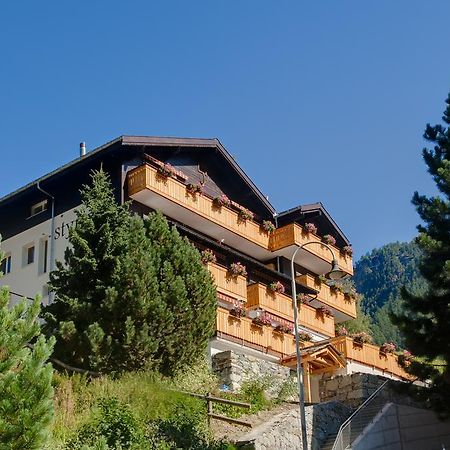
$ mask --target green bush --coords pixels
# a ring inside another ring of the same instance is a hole
[[[99,403],[98,410],[94,414],[90,421],[82,426],[78,431],[76,437],[69,444],[69,448],[78,449],[85,445],[90,445],[94,448],[101,448],[125,450],[139,448],[145,444],[145,430],[144,426],[134,415],[131,411],[128,405],[120,403],[116,397],[102,399]]]

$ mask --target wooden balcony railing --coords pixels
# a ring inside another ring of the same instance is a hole
[[[276,332],[271,326],[262,326],[254,325],[251,319],[243,317],[237,318],[229,314],[228,310],[219,307],[217,311],[217,336],[235,342],[241,345],[247,346],[261,351],[281,357],[287,356],[295,353],[295,337],[291,334],[282,333]]]
[[[334,291],[324,282],[316,282],[316,278],[310,275],[303,275],[296,278],[299,283],[318,291],[317,300],[329,306],[330,307],[340,311],[352,318],[356,318],[356,301],[343,293],[339,291]]]
[[[237,212],[225,206],[217,207],[213,204],[213,200],[205,195],[195,194],[193,195],[187,192],[185,184],[173,178],[166,178],[159,175],[156,169],[149,165],[145,164],[129,172],[128,177],[128,192],[130,197],[146,189],[154,192],[176,204],[248,240],[268,250],[269,246],[269,235],[261,228],[259,224],[251,220],[240,220]]]
[[[213,263],[208,263],[207,266],[215,281],[216,287],[218,292],[222,292],[226,295],[237,299],[246,301],[247,297],[247,282],[245,277],[241,276],[233,277],[229,276],[227,268],[221,266]]]
[[[334,347],[344,355],[348,359],[379,370],[386,373],[405,379],[410,379],[410,377],[398,363],[397,356],[389,353],[385,354],[380,353],[379,347],[371,344],[363,344],[355,343],[352,338],[344,336],[333,338],[332,343]]]
[[[274,293],[268,290],[267,286],[260,283],[256,283],[248,286],[247,293],[247,307],[258,307],[272,314],[293,322],[293,312],[292,301],[290,297],[284,294]],[[334,319],[321,313],[311,306],[303,304],[299,306],[299,324],[324,335],[329,336],[334,336]]]
[[[277,229],[270,235],[270,248],[272,252],[292,245],[300,246],[308,242],[321,241],[320,237],[312,233],[307,233],[297,224],[290,224]],[[319,243],[306,246],[304,250],[331,264],[332,260],[331,252],[323,245]],[[353,267],[352,258],[347,255],[343,255],[338,248],[331,245],[341,269],[353,276]]]

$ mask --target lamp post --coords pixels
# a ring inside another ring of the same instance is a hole
[[[296,248],[291,258],[291,271],[292,301],[294,313],[294,329],[296,348],[296,360],[297,382],[300,413],[300,421],[303,450],[308,450],[307,442],[305,409],[304,394],[303,369],[301,363],[301,356],[298,323],[298,309],[296,295],[296,285],[294,265],[294,260],[299,250],[308,245],[315,244],[319,244],[324,246],[332,253],[332,266],[330,271],[325,276],[330,279],[337,280],[346,275],[339,267],[336,257],[332,248],[328,245],[320,241],[310,241]]]

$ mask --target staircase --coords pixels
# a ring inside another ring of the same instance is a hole
[[[361,433],[374,421],[378,414],[382,412],[383,408],[389,401],[386,394],[389,380],[387,380],[342,424],[337,433],[328,436],[320,450],[342,450],[349,449]]]

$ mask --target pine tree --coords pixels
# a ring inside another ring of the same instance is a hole
[[[430,388],[420,392],[426,398],[439,413],[449,416],[450,410],[450,293],[450,94],[443,119],[446,125],[427,125],[424,135],[425,139],[433,144],[433,149],[423,149],[423,158],[440,192],[439,196],[429,197],[415,193],[412,200],[424,224],[418,226],[419,234],[416,242],[424,254],[419,271],[428,284],[424,294],[415,294],[404,287],[402,294],[404,301],[404,310],[394,318],[404,334],[407,348],[415,355],[421,357],[407,368],[412,374],[430,383]],[[442,363],[436,364],[436,359],[440,359]]]
[[[40,328],[37,317],[40,311],[40,300],[38,296],[29,306],[25,299],[10,308],[9,304],[10,294],[7,287],[0,287],[0,450],[41,450],[50,440],[50,426],[53,419],[53,391],[51,383],[53,371],[51,365],[46,363],[52,351],[53,339],[47,341],[40,333]]]
[[[214,324],[216,296],[211,277],[201,264],[199,252],[173,228],[171,228],[160,213],[151,214],[146,220],[129,214],[127,205],[118,205],[114,198],[109,178],[103,171],[93,173],[92,186],[84,186],[82,190],[82,205],[77,214],[76,226],[71,230],[69,239],[71,246],[65,253],[65,264],[58,263],[56,271],[51,274],[51,285],[55,293],[55,302],[46,308],[47,331],[57,336],[56,355],[65,362],[81,368],[105,372],[121,372],[126,370],[157,369],[168,375],[190,363],[204,352]]]

